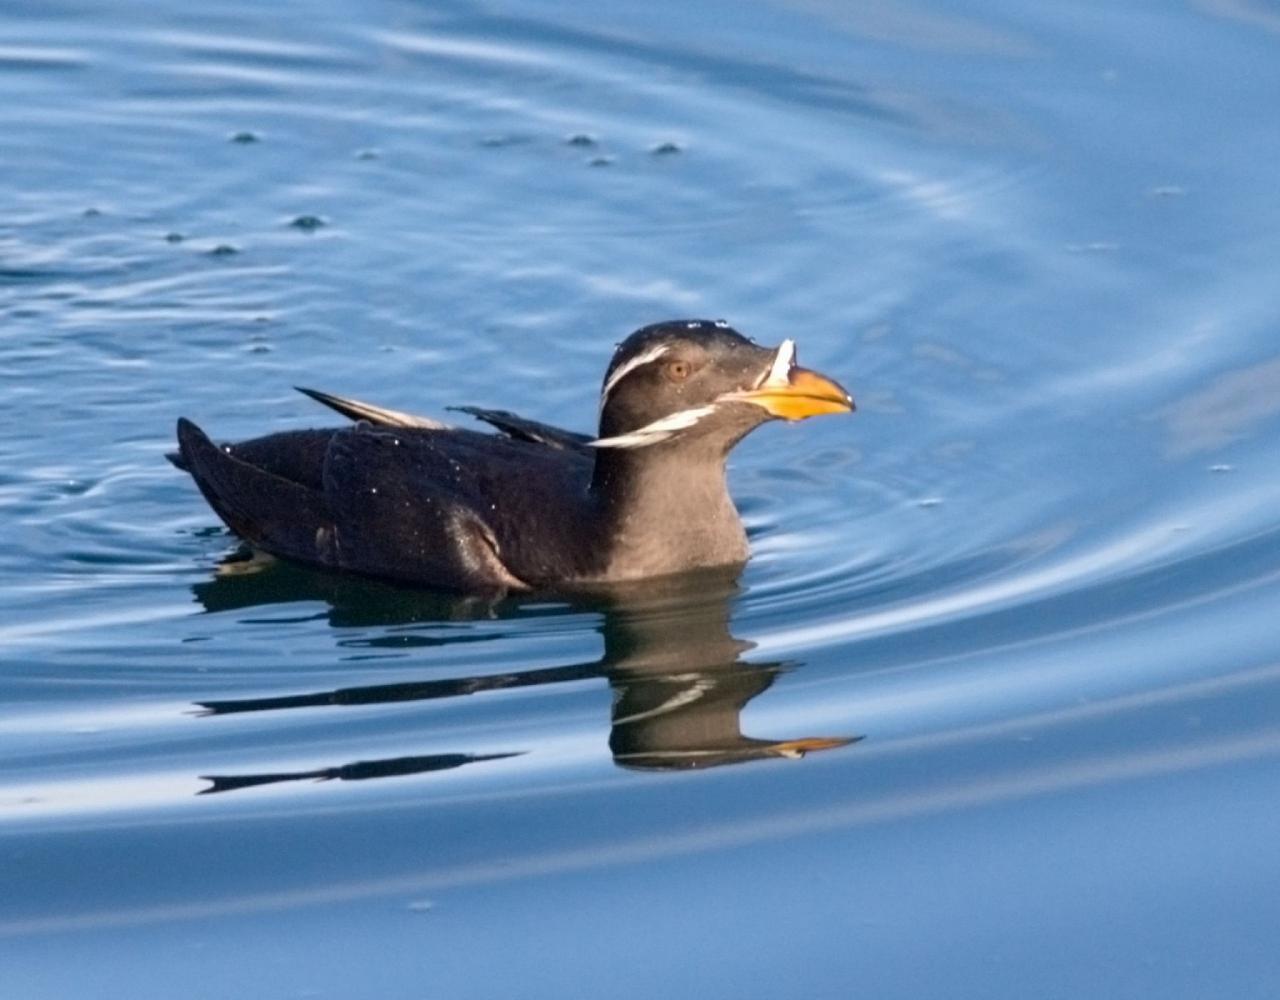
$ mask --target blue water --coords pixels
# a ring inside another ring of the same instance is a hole
[[[100,4],[0,5],[0,991],[13,998],[427,997],[1274,997],[1280,991],[1277,796],[1280,791],[1280,212],[1280,10],[1263,0],[1041,4],[1005,2],[600,4],[124,0]],[[218,573],[235,542],[164,455],[180,414],[224,440],[328,422],[294,383],[439,416],[447,404],[498,406],[587,431],[611,346],[637,325],[685,315],[724,317],[766,344],[795,337],[801,360],[851,387],[859,413],[759,431],[734,454],[732,481],[756,554],[737,582],[581,604],[549,599],[488,605],[275,566],[249,575]],[[832,744],[793,760],[766,749],[805,736]]]

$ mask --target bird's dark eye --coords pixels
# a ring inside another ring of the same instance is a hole
[[[666,363],[665,372],[668,378],[674,382],[682,382],[687,379],[691,372],[691,366],[689,362],[677,360]]]

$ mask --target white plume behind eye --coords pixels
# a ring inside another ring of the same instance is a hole
[[[602,411],[610,394],[620,381],[637,368],[656,360],[667,352],[669,345],[659,344],[626,361],[617,367],[609,377],[603,387],[600,400],[600,408]]]
[[[716,407],[712,405],[686,409],[668,415],[628,433],[607,438],[600,438],[589,442],[590,446],[598,448],[635,448],[657,443],[666,440],[679,431],[689,428],[715,411]]]

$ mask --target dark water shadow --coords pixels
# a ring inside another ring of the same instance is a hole
[[[349,764],[294,772],[275,772],[241,775],[205,775],[201,778],[212,783],[196,794],[203,795],[283,782],[307,780],[323,781],[332,780],[354,781],[380,777],[400,776],[453,769],[470,763],[509,758],[520,754],[510,753],[479,755],[455,753],[412,756],[353,762]]]
[[[220,613],[281,605],[318,602],[327,605],[321,616],[334,628],[386,627],[510,617],[519,612],[524,618],[539,612],[534,606],[519,607],[517,602],[403,587],[381,581],[334,573],[328,573],[281,561],[262,566],[245,559],[234,558],[223,563],[216,577],[192,586],[193,597],[206,613]],[[460,641],[454,637],[437,640],[440,644]],[[547,613],[562,613],[553,608]]]
[[[750,663],[741,659],[755,644],[731,635],[732,600],[741,592],[734,575],[721,572],[531,602],[509,599],[494,603],[473,598],[401,588],[279,564],[253,574],[218,578],[194,587],[196,598],[209,612],[242,609],[262,604],[323,600],[328,606],[327,619],[334,627],[406,624],[580,613],[598,614],[604,653],[598,660],[509,672],[348,687],[269,697],[197,701],[202,716],[400,703],[457,698],[505,690],[603,678],[613,691],[609,748],[617,766],[641,770],[693,770],[757,760],[792,758],[857,742],[859,736],[759,739],[741,732],[741,712],[751,700],[767,691],[782,672],[801,666],[793,661]],[[439,770],[511,756],[515,753],[480,755],[460,753],[368,761],[291,773],[206,776],[213,784],[203,794],[283,781],[310,779],[354,780]],[[436,645],[468,640],[468,629],[458,635],[433,638]]]

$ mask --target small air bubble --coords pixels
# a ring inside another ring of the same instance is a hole
[[[943,499],[936,497],[927,497],[919,500],[915,503],[918,507],[924,509],[933,508],[939,506],[943,503]]]
[[[304,214],[294,218],[289,224],[293,228],[306,232],[313,232],[323,227],[327,224],[326,220],[321,217],[316,215]]]
[[[527,143],[530,141],[530,137],[522,135],[512,134],[497,134],[483,137],[479,143],[482,147],[489,148],[502,148]]]
[[[434,909],[436,904],[430,900],[416,900],[411,902],[407,905],[407,909],[411,912],[420,913],[428,912]]]
[[[1208,471],[1215,473],[1226,473],[1234,471],[1234,466],[1224,463],[1211,465]]]

